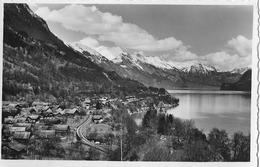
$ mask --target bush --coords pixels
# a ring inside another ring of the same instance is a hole
[[[201,140],[197,140],[197,141],[186,142],[184,145],[184,152],[185,158],[182,160],[189,161],[210,161],[212,158],[212,154],[209,148],[207,143],[206,142]]]
[[[250,161],[250,136],[244,136],[242,132],[238,132],[234,134],[232,141],[232,149],[234,152],[232,159],[234,161]]]
[[[224,159],[225,161],[229,161],[231,157],[230,146],[230,141],[228,137],[228,135],[225,130],[220,130],[216,128],[213,128],[211,132],[209,133],[208,138],[209,143],[212,149],[215,153],[219,153]]]
[[[171,159],[170,151],[166,148],[165,148],[158,146],[156,147],[155,147],[150,150],[144,155],[144,159],[142,160],[147,161],[170,161]]]

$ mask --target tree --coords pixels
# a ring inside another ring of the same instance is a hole
[[[32,139],[29,144],[28,148],[31,155],[39,155],[39,158],[48,157],[59,158],[63,158],[65,154],[65,151],[60,142],[60,138],[56,137],[49,139],[42,139],[37,137],[37,138]]]
[[[116,150],[111,150],[108,155],[109,159],[109,160],[114,161],[120,161],[121,159],[121,150],[119,146]]]
[[[132,159],[130,158],[135,159],[135,158],[137,156],[133,155],[133,150],[135,147],[135,143],[134,143],[136,135],[137,128],[138,128],[135,122],[131,116],[126,112],[124,112],[123,116],[122,114],[122,119],[123,131],[120,133],[122,133],[123,147],[123,159],[129,160]],[[123,130],[125,129],[126,131]]]
[[[90,133],[89,132],[88,139],[91,140],[95,140],[98,136],[97,132],[95,131]]]
[[[163,114],[159,114],[158,119],[158,123],[157,132],[158,134],[165,135],[167,131],[166,127],[167,129],[167,123],[165,117],[165,115]]]
[[[40,93],[40,89],[39,86],[35,86],[33,89],[35,95],[38,95]]]
[[[199,141],[199,140],[207,142],[205,141],[207,141],[206,139],[206,135],[201,131],[196,128],[191,128],[193,129],[190,129],[189,133],[186,138],[187,139],[189,140],[187,141]]]
[[[150,85],[149,89],[151,92],[158,93],[158,91],[159,89],[155,87],[151,87]]]
[[[131,161],[137,161],[139,159],[138,155],[136,151],[134,151],[131,155],[129,159]]]
[[[250,136],[244,136],[242,132],[236,132],[233,137],[232,142],[232,149],[234,152],[234,154],[232,160],[235,161],[250,161]]]
[[[157,121],[157,112],[153,105],[153,103],[150,103],[149,109],[144,116],[144,117],[142,121],[142,126],[145,128],[152,128],[156,127],[157,123],[156,125]]]
[[[170,123],[172,124],[173,122],[173,118],[172,114],[169,114],[167,118]]]
[[[130,134],[132,136],[134,135],[137,129],[137,127],[136,123],[131,116],[127,113],[125,117],[123,117],[123,123],[125,126],[127,130],[128,134]]]
[[[231,157],[230,146],[230,142],[228,136],[228,135],[225,130],[220,130],[216,128],[213,128],[211,132],[209,133],[208,138],[209,143],[212,149],[215,153],[219,153],[224,159],[225,161],[229,161]]]
[[[160,88],[158,93],[163,95],[166,94],[166,90],[164,88]]]
[[[177,137],[179,138],[184,137],[185,132],[184,125],[181,119],[177,118],[176,117],[173,121],[173,128],[174,130],[173,134]]]
[[[108,145],[112,146],[114,137],[115,137],[114,134],[110,133],[106,133],[103,138],[104,138],[104,142]]]
[[[133,147],[137,147],[145,143],[147,138],[147,136],[144,131],[139,132],[141,133],[135,134],[135,135],[133,139],[132,138],[132,143]]]
[[[144,159],[142,160],[147,161],[170,161],[171,159],[171,155],[169,149],[166,148],[161,146],[157,146],[155,147],[154,147],[150,150],[144,155]]]
[[[75,143],[70,143],[72,144],[68,147],[66,152],[67,152],[65,159],[72,160],[87,160],[87,156],[86,152],[87,153],[84,148],[82,144],[83,143],[77,142]]]
[[[99,160],[100,158],[100,152],[94,148],[92,147],[90,147],[88,153],[89,154],[87,159],[90,160]]]
[[[97,100],[96,107],[97,110],[102,109],[102,104],[98,101]]]
[[[183,160],[188,161],[210,161],[212,158],[212,154],[209,148],[207,143],[205,141],[199,140],[194,140],[196,141],[185,142],[184,147],[184,155],[185,155]]]

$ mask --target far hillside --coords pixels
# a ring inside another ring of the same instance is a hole
[[[246,71],[237,82],[229,84],[230,83],[223,83],[221,86],[221,90],[227,90],[244,91],[251,91],[251,80],[252,70],[250,69]]]

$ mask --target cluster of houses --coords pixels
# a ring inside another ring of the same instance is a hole
[[[23,153],[28,153],[28,146],[32,139],[41,139],[39,140],[51,139],[57,137],[71,142],[76,139],[74,128],[67,119],[76,120],[76,118],[81,118],[85,115],[91,115],[93,124],[101,124],[111,126],[111,110],[117,108],[114,102],[119,101],[126,105],[139,103],[139,108],[134,112],[143,112],[148,110],[147,100],[143,98],[137,98],[134,96],[127,96],[123,99],[116,98],[112,98],[105,96],[100,96],[102,97],[86,98],[81,102],[81,106],[78,106],[70,108],[64,108],[60,106],[40,101],[36,101],[29,105],[27,102],[13,102],[3,101],[2,108],[2,151],[7,152],[5,155],[10,155],[14,157]],[[161,103],[157,106],[160,110],[165,110],[167,104]],[[133,114],[133,111],[128,113]]]
[[[109,116],[107,109],[102,109],[96,110],[96,103],[97,101],[101,103],[101,107],[108,105],[108,103],[113,101],[110,98],[103,97],[93,99],[87,98],[82,101],[81,105],[73,108],[62,108],[61,106],[39,101],[35,101],[29,105],[28,103],[24,102],[15,102],[3,101],[2,104],[2,151],[4,151],[5,155],[9,155],[13,158],[24,153],[28,155],[28,146],[32,139],[37,139],[41,140],[50,139],[57,137],[64,139],[68,141],[72,141],[76,140],[75,136],[75,132],[72,126],[66,121],[69,119],[83,118],[84,115],[88,114],[92,114],[93,122],[97,124],[104,123],[104,118]]]
[[[140,101],[145,100],[142,98],[139,99],[134,96],[126,96],[125,99],[126,100],[122,103],[127,104],[128,103]]]
[[[77,108],[67,109],[63,109],[59,106],[55,106],[48,103],[40,102],[33,102],[30,107],[27,103],[23,103],[3,102],[2,113],[2,139],[3,145],[2,149],[8,153],[8,155],[16,156],[23,152],[28,152],[27,147],[29,143],[33,139],[39,138],[41,140],[47,139],[51,139],[57,137],[68,140],[73,139],[70,126],[66,124],[66,118],[73,118],[81,114]]]

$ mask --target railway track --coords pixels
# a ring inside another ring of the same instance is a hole
[[[77,137],[79,138],[82,143],[96,149],[105,153],[108,153],[108,150],[91,142],[85,137],[86,135],[86,130],[88,126],[89,126],[91,122],[92,116],[88,116],[85,121],[84,121],[79,125],[78,126],[76,130]]]

